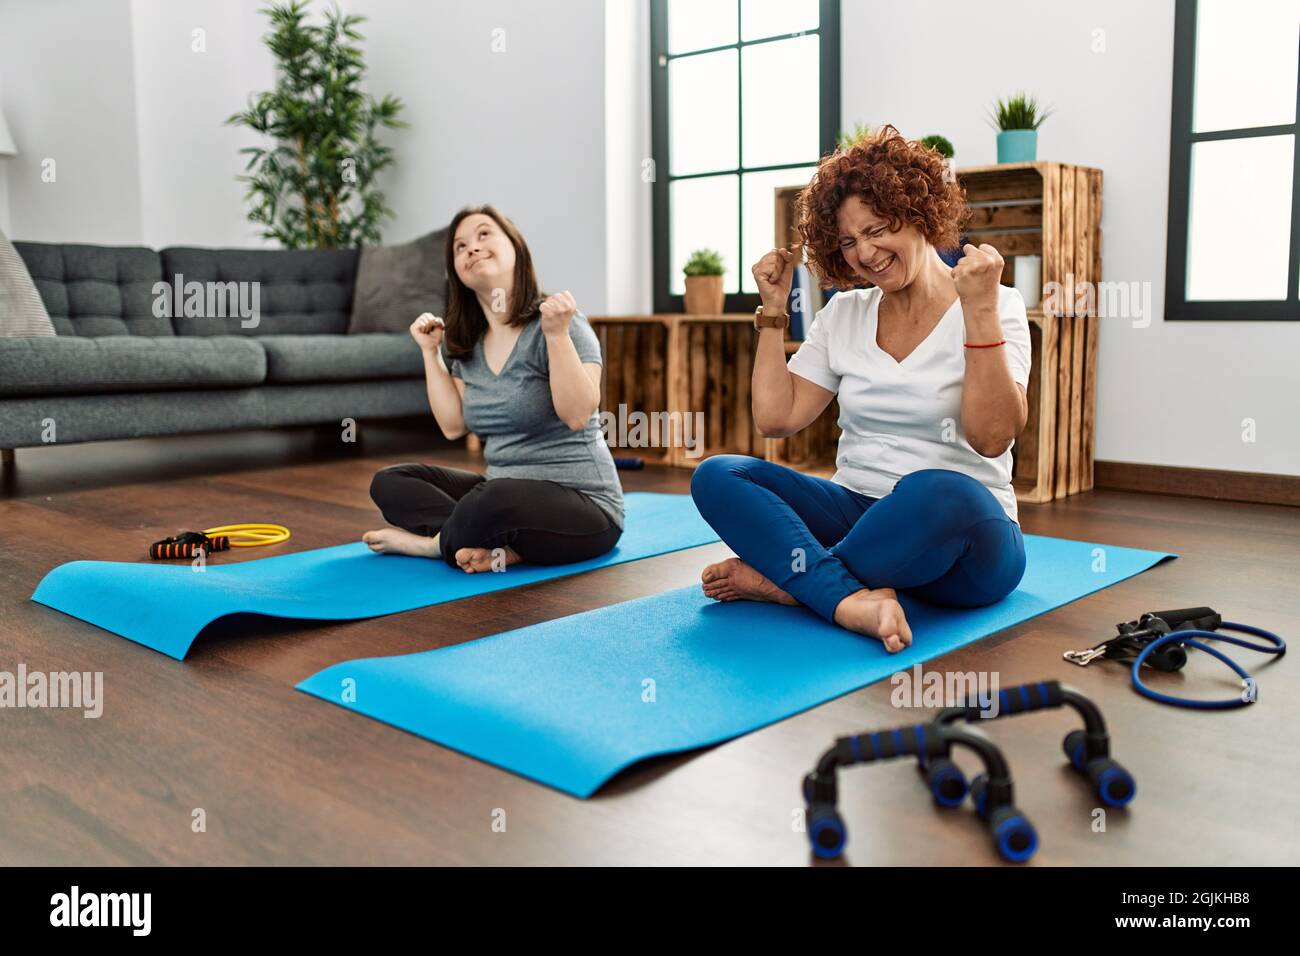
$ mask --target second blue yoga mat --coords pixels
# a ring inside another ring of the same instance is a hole
[[[48,572],[31,599],[181,660],[203,627],[227,614],[246,613],[307,620],[348,620],[396,613],[715,542],[719,538],[703,520],[688,495],[628,493],[626,500],[625,532],[614,550],[591,561],[559,566],[514,565],[502,573],[467,574],[433,559],[377,554],[360,542],[223,565],[218,555],[199,573],[187,563],[73,561]]]
[[[715,604],[694,586],[423,653],[349,661],[327,668],[297,685],[300,690],[577,796],[587,798],[620,770],[649,757],[708,746],[773,723],[1131,577],[1174,554],[1026,535],[1027,572],[1018,590],[997,605],[971,610],[942,609],[903,598],[915,640],[910,648],[891,656],[879,642],[828,624],[805,609],[747,602]]]

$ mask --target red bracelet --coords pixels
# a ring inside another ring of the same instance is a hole
[[[998,342],[982,344],[965,344],[965,348],[981,348],[996,347],[1005,344],[1006,340],[1002,340]]]

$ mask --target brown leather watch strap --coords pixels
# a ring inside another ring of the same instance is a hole
[[[764,308],[761,304],[755,311],[754,324],[757,329],[772,328],[787,329],[790,321],[789,313],[783,309],[779,314],[766,314]]]

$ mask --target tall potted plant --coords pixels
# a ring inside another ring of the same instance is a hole
[[[1050,110],[1042,110],[1035,98],[1022,92],[1003,100],[999,99],[996,103],[991,116],[995,128],[999,130],[997,138],[997,155],[999,163],[1031,162],[1036,159],[1037,129],[1050,114]]]
[[[723,280],[725,270],[721,254],[715,250],[704,248],[693,252],[684,267],[685,281],[685,292],[684,303],[686,313],[694,315],[716,315],[722,313],[725,299]]]
[[[321,24],[306,22],[307,0],[290,0],[267,9],[272,29],[264,38],[276,61],[277,82],[273,90],[250,95],[248,108],[229,117],[226,124],[246,127],[270,138],[271,144],[241,149],[250,158],[240,180],[248,183],[249,220],[263,226],[262,235],[288,248],[347,248],[381,241],[380,222],[393,214],[377,184],[376,173],[394,163],[393,150],[378,141],[376,134],[380,127],[397,128],[408,125],[396,117],[403,105],[397,98],[387,95],[378,100],[361,90],[365,66],[356,28],[365,18],[328,9]]]

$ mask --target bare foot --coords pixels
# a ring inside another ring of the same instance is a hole
[[[467,573],[473,573],[502,570],[507,566],[520,562],[521,558],[512,548],[506,547],[499,549],[473,548],[462,548],[456,552],[455,559],[459,567]]]
[[[419,535],[397,528],[385,528],[364,533],[362,539],[372,550],[378,553],[400,554],[419,557],[438,557],[440,553],[438,535],[431,537]]]
[[[894,589],[888,588],[860,590],[843,599],[838,605],[834,613],[834,622],[852,631],[880,639],[889,652],[895,653],[912,644],[912,634]]]
[[[721,601],[745,600],[762,601],[794,606],[799,603],[790,595],[753,568],[736,557],[707,566],[702,573],[702,585],[706,596]]]

